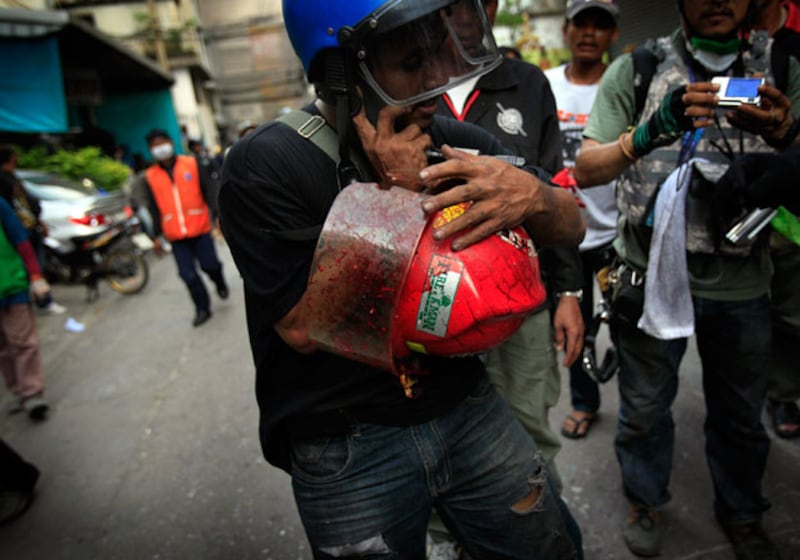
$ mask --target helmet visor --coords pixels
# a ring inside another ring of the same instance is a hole
[[[481,0],[461,0],[387,31],[368,34],[359,53],[359,68],[363,79],[388,105],[411,105],[437,97],[449,88],[490,71],[503,61],[499,53]]]

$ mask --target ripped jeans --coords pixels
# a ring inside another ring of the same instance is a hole
[[[292,481],[297,506],[316,559],[346,558],[416,560],[425,559],[426,531],[432,507],[436,507],[451,533],[476,560],[493,558],[557,560],[579,558],[565,523],[580,541],[579,531],[564,504],[553,490],[545,465],[533,442],[494,388],[484,380],[465,400],[449,412],[427,423],[408,427],[356,424],[346,436],[306,439],[292,445]]]

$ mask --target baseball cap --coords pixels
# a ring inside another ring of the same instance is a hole
[[[567,4],[566,13],[566,19],[572,19],[579,13],[590,8],[598,8],[606,11],[616,20],[619,13],[619,9],[616,0],[569,0]]]

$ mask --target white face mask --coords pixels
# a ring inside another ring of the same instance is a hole
[[[722,72],[728,69],[735,62],[738,57],[738,54],[733,54],[721,55],[700,50],[691,53],[696,61],[712,72]]]
[[[154,146],[151,150],[151,153],[154,159],[158,161],[164,161],[170,159],[173,155],[174,151],[172,145],[168,143],[165,143]]]
[[[708,51],[695,48],[694,46],[687,42],[687,47],[693,58],[709,71],[716,73],[723,72],[732,66],[739,56],[739,53],[719,54]]]

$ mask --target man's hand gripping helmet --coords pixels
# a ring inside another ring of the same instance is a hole
[[[388,105],[412,105],[438,96],[452,86],[488,72],[503,60],[497,49],[481,0],[283,0],[283,13],[286,29],[293,46],[303,65],[308,80],[316,86],[319,97],[332,104],[336,96],[346,93],[356,96],[356,86],[369,87]],[[381,76],[381,69],[376,67],[377,55],[399,47],[416,46],[417,58],[408,57],[390,71],[393,77],[424,68],[431,76],[423,87],[408,89],[399,79],[393,83]],[[469,19],[476,24],[468,31],[458,22]]]
[[[541,281],[537,254],[530,238],[522,227],[497,233],[462,251],[454,252],[450,249],[451,240],[434,241],[431,229],[455,218],[466,209],[464,204],[449,207],[428,217],[421,210],[420,202],[424,195],[396,187],[385,191],[373,184],[356,183],[343,190],[337,197],[327,217],[318,242],[304,301],[309,322],[309,336],[321,349],[389,371],[398,376],[408,396],[413,397],[414,376],[427,372],[421,355],[453,357],[480,353],[500,344],[517,330],[527,315],[544,305],[546,294]]]

